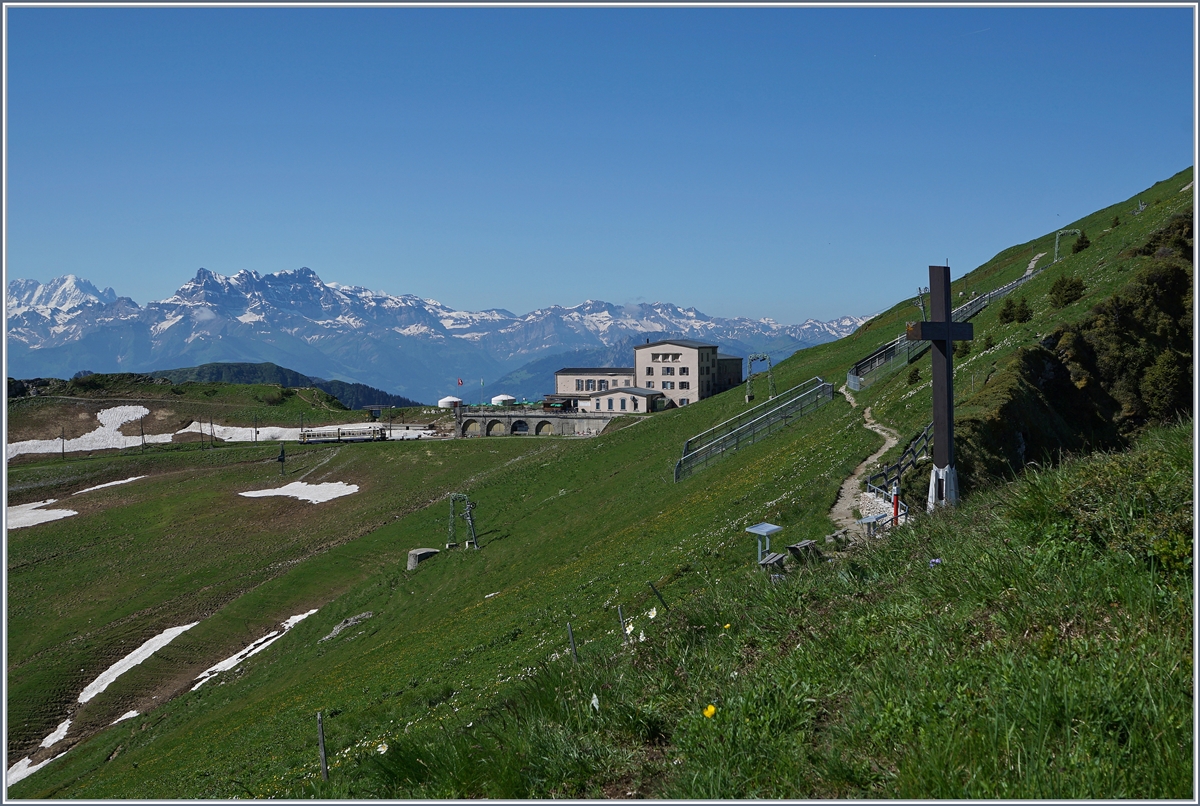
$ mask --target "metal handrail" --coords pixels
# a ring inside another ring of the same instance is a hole
[[[855,363],[847,373],[847,387],[856,391],[862,388],[862,380],[871,373],[897,359],[903,351],[906,363],[910,363],[921,356],[930,346],[929,341],[908,342],[906,334],[900,334],[896,338],[877,349],[867,356]],[[1026,274],[998,288],[977,297],[952,311],[951,316],[952,321],[964,323],[993,301],[1008,295],[1026,282],[1039,275],[1046,267],[1042,267]]]
[[[676,482],[741,447],[751,445],[782,428],[794,417],[803,416],[828,402],[833,396],[833,386],[818,378],[819,385],[798,396],[794,396],[751,420],[735,426],[726,433],[683,455],[676,464],[674,476]],[[728,424],[738,419],[734,417]]]
[[[749,409],[687,440],[683,449],[684,456],[695,451],[731,432],[745,423],[754,420],[763,414],[785,405],[797,397],[825,382],[819,377],[815,377],[763,403]]]

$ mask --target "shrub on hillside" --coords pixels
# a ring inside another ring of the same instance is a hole
[[[1168,422],[1189,409],[1190,393],[1192,385],[1189,360],[1186,364],[1181,356],[1173,350],[1169,349],[1160,353],[1151,366],[1147,368],[1140,385],[1142,395],[1149,417],[1159,422]]]
[[[1028,322],[1032,319],[1033,315],[1032,309],[1025,297],[1021,296],[1015,303],[1013,317],[1014,321],[1023,323]]]
[[[982,343],[984,351],[990,350],[995,346],[994,337],[989,333],[984,336]]]
[[[1015,321],[1015,301],[1010,297],[1005,297],[999,307],[997,316],[998,320],[1001,324],[1007,324]]]
[[[919,367],[915,365],[910,370],[907,377],[907,382],[910,386],[918,384],[921,381]]]
[[[1177,257],[1152,262],[1140,269],[1120,291],[1095,306],[1087,319],[1056,330],[1043,342],[1057,353],[1070,369],[1075,386],[1088,392],[1123,431],[1135,430],[1148,422],[1173,420],[1177,412],[1191,413],[1193,331],[1192,326],[1192,267]]]
[[[1077,254],[1090,246],[1090,241],[1087,236],[1085,231],[1081,230],[1081,234],[1072,247],[1072,253]]]
[[[1050,303],[1055,309],[1061,309],[1083,297],[1086,287],[1082,279],[1076,276],[1061,276],[1054,281],[1048,295]]]
[[[954,356],[957,358],[965,358],[971,354],[971,342],[964,340],[955,342],[954,349]]]
[[[1194,241],[1193,230],[1193,211],[1189,209],[1183,213],[1173,216],[1165,226],[1151,235],[1147,243],[1134,250],[1134,254],[1149,256],[1168,257],[1169,253],[1162,253],[1164,248],[1168,248],[1188,262],[1192,262],[1193,245]]]

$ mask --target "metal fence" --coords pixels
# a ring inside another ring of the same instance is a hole
[[[854,364],[847,374],[847,388],[854,391],[865,388],[886,373],[879,370],[898,368],[919,358],[931,345],[926,341],[908,341],[906,335],[902,333],[897,338],[881,347]],[[1013,281],[992,291],[974,298],[952,311],[952,321],[959,322],[967,321],[990,303],[1011,293],[1026,282],[1041,273],[1042,269],[1030,271]]]
[[[898,482],[902,473],[906,470],[915,466],[917,462],[931,455],[933,440],[933,422],[931,421],[909,444],[895,463],[884,467],[879,471],[869,476],[867,483],[869,489],[887,491],[891,489],[894,483]]]
[[[682,457],[675,466],[674,480],[678,482],[730,453],[753,444],[786,426],[793,418],[803,416],[828,402],[833,397],[833,387],[818,376],[709,430],[686,441]]]

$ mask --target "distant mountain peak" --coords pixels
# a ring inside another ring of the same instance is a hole
[[[43,377],[65,372],[65,378],[84,365],[96,371],[145,371],[220,361],[276,363],[313,376],[346,378],[416,399],[435,400],[461,377],[498,377],[536,359],[578,350],[619,349],[630,340],[668,335],[717,343],[732,354],[767,352],[778,355],[848,334],[865,320],[857,317],[784,326],[771,319],[720,318],[668,302],[615,304],[591,298],[572,306],[553,305],[518,315],[501,308],[463,312],[412,294],[398,295],[324,281],[309,267],[264,274],[242,269],[230,278],[202,267],[169,298],[142,307],[70,274],[45,284],[30,280],[14,280],[8,287],[10,370]]]

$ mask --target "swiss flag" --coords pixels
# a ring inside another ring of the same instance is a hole
[[[457,382],[459,386],[463,386],[463,382],[461,378],[459,378]]]

